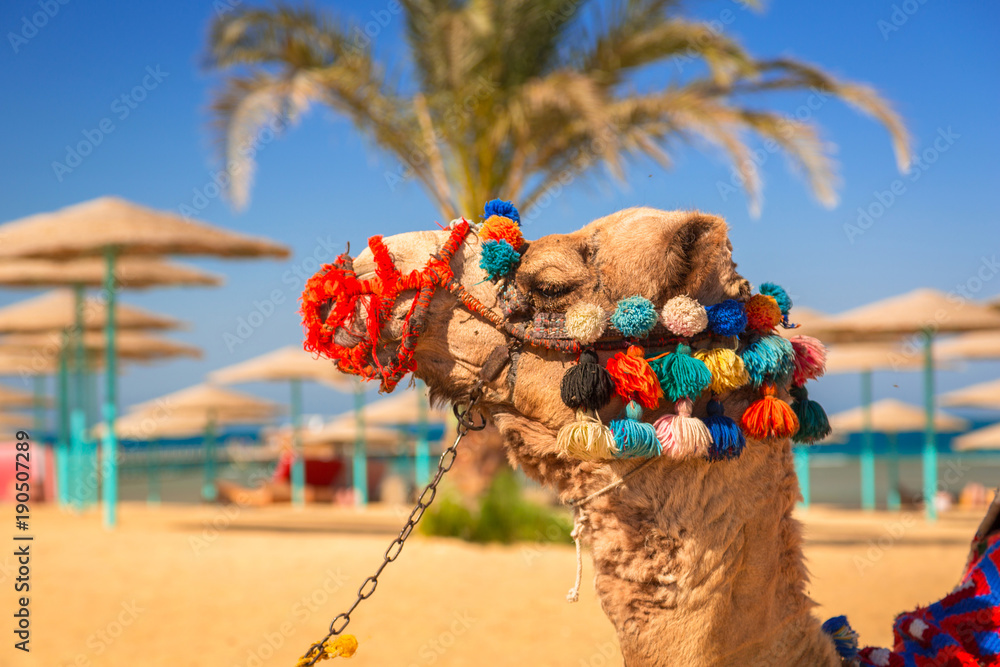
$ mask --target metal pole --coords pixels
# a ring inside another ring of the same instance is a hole
[[[291,387],[291,401],[292,455],[291,481],[292,487],[292,502],[295,507],[303,507],[305,503],[305,469],[302,446],[301,435],[302,391],[301,380],[294,379],[290,381]]]
[[[66,335],[64,332],[63,341],[59,354],[57,390],[58,414],[58,432],[56,448],[57,492],[58,505],[65,507],[69,503],[71,480],[71,476],[69,452],[69,403],[68,356],[69,352],[66,345]]]
[[[356,433],[352,460],[353,483],[357,506],[365,506],[368,502],[367,467],[367,457],[365,449],[365,441],[364,432],[365,428],[364,411],[365,398],[363,385],[356,381],[354,394],[355,402]]]
[[[809,449],[807,445],[793,445],[794,464],[799,483],[802,499],[800,506],[804,509],[808,509],[811,501]]]
[[[105,252],[106,266],[105,283],[104,287],[107,299],[106,349],[105,356],[106,374],[103,416],[105,427],[102,440],[101,468],[102,472],[102,498],[104,505],[104,526],[111,529],[117,524],[118,477],[117,440],[115,430],[117,390],[115,335],[115,316],[116,288],[114,276],[116,254],[114,248],[108,247]]]
[[[899,490],[899,465],[898,442],[897,433],[886,433],[888,439],[889,449],[889,453],[887,465],[888,473],[887,507],[891,511],[898,511],[901,507],[901,500]]]
[[[159,439],[154,439],[147,444],[147,504],[152,506],[159,505],[161,500],[160,468]]]
[[[98,442],[88,433],[84,439],[87,476],[86,495],[86,507],[96,506],[99,500],[99,467]],[[86,409],[86,420],[90,425],[100,422],[99,393],[99,375],[95,356],[93,352],[87,361],[87,371],[88,387]]]
[[[85,501],[85,463],[86,415],[85,411],[86,389],[83,312],[84,308],[84,287],[78,284],[73,286],[74,296],[74,326],[72,330],[72,345],[74,353],[74,392],[70,420],[71,457],[74,485],[71,491],[72,502],[77,509],[82,509]]]
[[[927,521],[934,522],[937,518],[937,511],[935,500],[938,484],[938,468],[936,438],[934,419],[935,404],[934,393],[933,340],[933,332],[926,328],[922,333],[924,340],[924,394],[926,415],[925,438],[923,452],[923,494]]]
[[[215,482],[216,474],[215,445],[215,431],[214,416],[210,413],[206,426],[204,437],[204,450],[205,454],[204,467],[204,480],[202,494],[204,501],[213,502],[217,499],[217,491]]]
[[[862,510],[871,511],[875,510],[876,496],[875,465],[872,424],[872,372],[869,368],[861,372],[862,388],[861,386],[863,419],[862,448],[860,460],[861,498]]]
[[[426,396],[426,385],[421,381],[416,382],[416,391],[418,406],[418,429],[415,452],[415,475],[416,485],[418,489],[426,486],[430,479],[430,459],[428,429],[428,400]]]

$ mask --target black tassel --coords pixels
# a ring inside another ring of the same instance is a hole
[[[581,408],[597,411],[609,403],[615,391],[614,382],[607,370],[600,365],[596,353],[592,350],[584,350],[581,354],[578,364],[572,367],[564,374],[561,384],[561,396],[564,403],[570,408],[574,410]]]

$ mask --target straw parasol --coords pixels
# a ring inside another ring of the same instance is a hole
[[[231,257],[288,257],[288,248],[268,240],[239,234],[182,218],[172,213],[152,210],[115,197],[103,197],[48,213],[38,214],[0,226],[0,257],[67,259],[103,256],[105,263],[104,289],[108,300],[106,334],[108,340],[105,391],[103,410],[107,427],[102,448],[105,461],[105,482],[102,487],[105,504],[105,524],[115,526],[117,505],[117,465],[115,432],[111,426],[116,418],[117,387],[115,337],[117,326],[115,302],[117,289],[115,264],[121,256],[179,254]]]
[[[201,358],[202,352],[200,348],[137,331],[123,331],[118,337],[116,354],[119,358],[139,362],[149,362],[157,360],[178,357]],[[62,346],[61,336],[54,333],[30,333],[9,335],[0,337],[0,349],[15,350],[22,350],[26,352],[39,351],[44,355],[57,356]],[[83,345],[90,358],[104,358],[106,350],[106,341],[100,332],[87,331],[82,338]]]
[[[988,450],[995,450],[1000,449],[1000,423],[975,430],[957,437],[952,440],[952,447],[957,451]]]
[[[943,405],[954,406],[971,407],[1000,410],[1000,379],[973,385],[947,393],[940,398]]]
[[[937,449],[934,422],[934,336],[943,333],[1000,329],[1000,313],[980,304],[955,298],[937,290],[917,289],[902,295],[886,299],[845,312],[823,325],[823,329],[832,335],[852,335],[868,339],[883,339],[911,334],[917,334],[923,341],[925,424],[924,462],[924,485],[923,492],[928,520],[936,520],[936,509],[933,498],[937,488]]]
[[[357,428],[353,414],[341,418],[331,420],[318,429],[304,431],[302,436],[304,451],[311,456],[329,455],[339,451],[344,445],[353,445],[357,437]],[[398,430],[367,424],[363,431],[363,435],[366,445],[366,450],[377,448],[390,451],[401,443],[405,436]]]
[[[21,333],[45,331],[68,330],[75,326],[75,305],[72,291],[67,289],[57,289],[35,297],[13,303],[0,309],[0,333]],[[130,305],[118,304],[116,326],[120,329],[164,330],[181,328],[181,321],[169,316],[156,313]],[[85,299],[83,306],[83,328],[87,330],[102,330],[107,316],[107,307],[103,300],[95,297]]]
[[[4,385],[0,385],[0,409],[33,407],[37,401],[36,397],[29,392],[18,390]]]
[[[105,263],[99,258],[85,258],[73,260],[17,259],[4,261],[0,266],[0,285],[25,288],[62,286],[73,287],[79,285],[89,287],[102,287],[104,283]],[[223,277],[188,265],[150,257],[143,258],[127,257],[116,263],[115,276],[118,289],[144,289],[161,286],[221,286],[224,281]]]
[[[364,398],[360,383],[355,379],[341,372],[328,360],[316,358],[299,347],[288,346],[216,371],[209,375],[210,380],[225,384],[269,381],[288,382],[291,390],[290,413],[292,427],[294,458],[291,474],[293,501],[298,507],[304,505],[304,464],[301,454],[301,394],[303,381],[314,381],[345,390],[349,388],[355,392],[358,434],[354,457],[355,487],[360,504],[367,503],[367,483],[366,462],[363,452],[364,442],[361,434],[364,426],[360,413]]]
[[[935,346],[944,355],[952,358],[969,359],[1000,359],[1000,331],[977,331],[958,335],[942,341]]]

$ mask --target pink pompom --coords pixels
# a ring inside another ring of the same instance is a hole
[[[826,369],[826,349],[822,342],[811,336],[797,335],[790,339],[794,352],[794,362],[793,383],[800,386],[809,380],[818,378],[824,374]]]
[[[691,337],[703,331],[708,325],[707,311],[696,299],[681,295],[668,300],[661,312],[661,321],[667,329],[678,336]]]
[[[676,403],[677,414],[671,414],[665,415],[656,421],[654,425],[658,439],[661,444],[661,454],[677,459],[684,459],[705,455],[712,441],[710,432],[705,424],[699,419],[692,417],[693,402],[688,398],[683,398]]]

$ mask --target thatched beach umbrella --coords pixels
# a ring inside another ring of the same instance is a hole
[[[108,300],[106,333],[107,339],[106,389],[103,411],[107,427],[102,447],[106,462],[103,488],[106,526],[115,526],[117,505],[117,473],[115,432],[111,426],[115,421],[117,405],[117,385],[115,345],[117,326],[115,302],[117,290],[115,265],[120,257],[132,255],[212,255],[226,257],[288,257],[289,249],[270,241],[235,233],[184,219],[172,213],[157,211],[113,197],[103,197],[51,213],[39,214],[0,226],[0,257],[41,258],[64,260],[96,256],[105,258],[105,294]]]
[[[976,331],[955,336],[939,342],[936,347],[944,355],[950,358],[976,360],[1000,359],[1000,331]]]
[[[952,440],[952,445],[955,450],[960,451],[991,450],[996,450],[1000,449],[1000,423],[985,427],[971,431]]]
[[[934,420],[934,336],[941,333],[987,330],[1000,330],[1000,313],[985,306],[965,300],[957,299],[937,290],[917,289],[905,294],[880,301],[845,312],[823,326],[833,335],[854,335],[883,340],[910,334],[916,334],[922,343],[924,366],[925,439],[923,456],[924,474],[923,492],[928,520],[936,520],[936,508],[933,501],[937,488],[937,450]]]
[[[1000,410],[1000,380],[995,380],[973,385],[944,394],[941,398],[941,404],[949,406],[971,407]]]
[[[116,344],[116,356],[121,359],[139,362],[149,362],[178,357],[201,358],[202,352],[200,348],[138,331],[124,331],[119,334]],[[0,336],[0,348],[12,350],[37,351],[47,355],[57,355],[61,347],[61,335],[54,333],[30,333]],[[106,359],[106,341],[101,332],[86,331],[81,341],[89,359]]]
[[[293,504],[300,506],[304,505],[304,463],[302,457],[301,424],[302,402],[302,381],[315,381],[345,390],[354,389],[357,403],[358,397],[363,403],[363,394],[359,393],[357,381],[341,372],[328,360],[316,358],[298,346],[288,346],[214,372],[209,375],[210,380],[224,384],[235,384],[253,382],[288,382],[291,390],[290,412],[294,458],[291,472],[292,494]],[[363,504],[367,501],[366,476],[360,482],[356,479],[356,485],[360,484],[359,501]],[[363,424],[359,419],[358,426],[359,430],[363,428]]]
[[[73,292],[68,289],[57,289],[0,308],[0,333],[19,333],[69,331],[76,326],[76,306]],[[126,304],[118,304],[116,308],[116,327],[120,330],[138,329],[147,330],[165,330],[179,328],[183,323],[178,319]],[[107,302],[97,297],[88,297],[83,304],[83,330],[104,330],[108,313]]]
[[[331,420],[318,429],[304,431],[302,436],[304,451],[311,455],[330,454],[336,454],[344,448],[355,443],[357,436],[357,429],[353,413],[344,417]],[[376,448],[382,448],[386,451],[392,451],[405,437],[399,430],[367,424],[363,431],[363,436],[366,446],[366,451]]]
[[[35,288],[64,286],[73,288],[77,286],[96,288],[103,287],[105,279],[105,263],[100,257],[58,261],[41,259],[9,259],[0,264],[0,285],[8,287]],[[115,274],[117,289],[145,289],[155,287],[186,286],[220,286],[225,281],[223,277],[188,265],[152,257],[126,257],[116,263]]]
[[[4,410],[12,408],[27,408],[34,407],[38,402],[31,392],[22,391],[4,385],[0,385],[0,410]],[[43,396],[43,405],[45,400]]]

